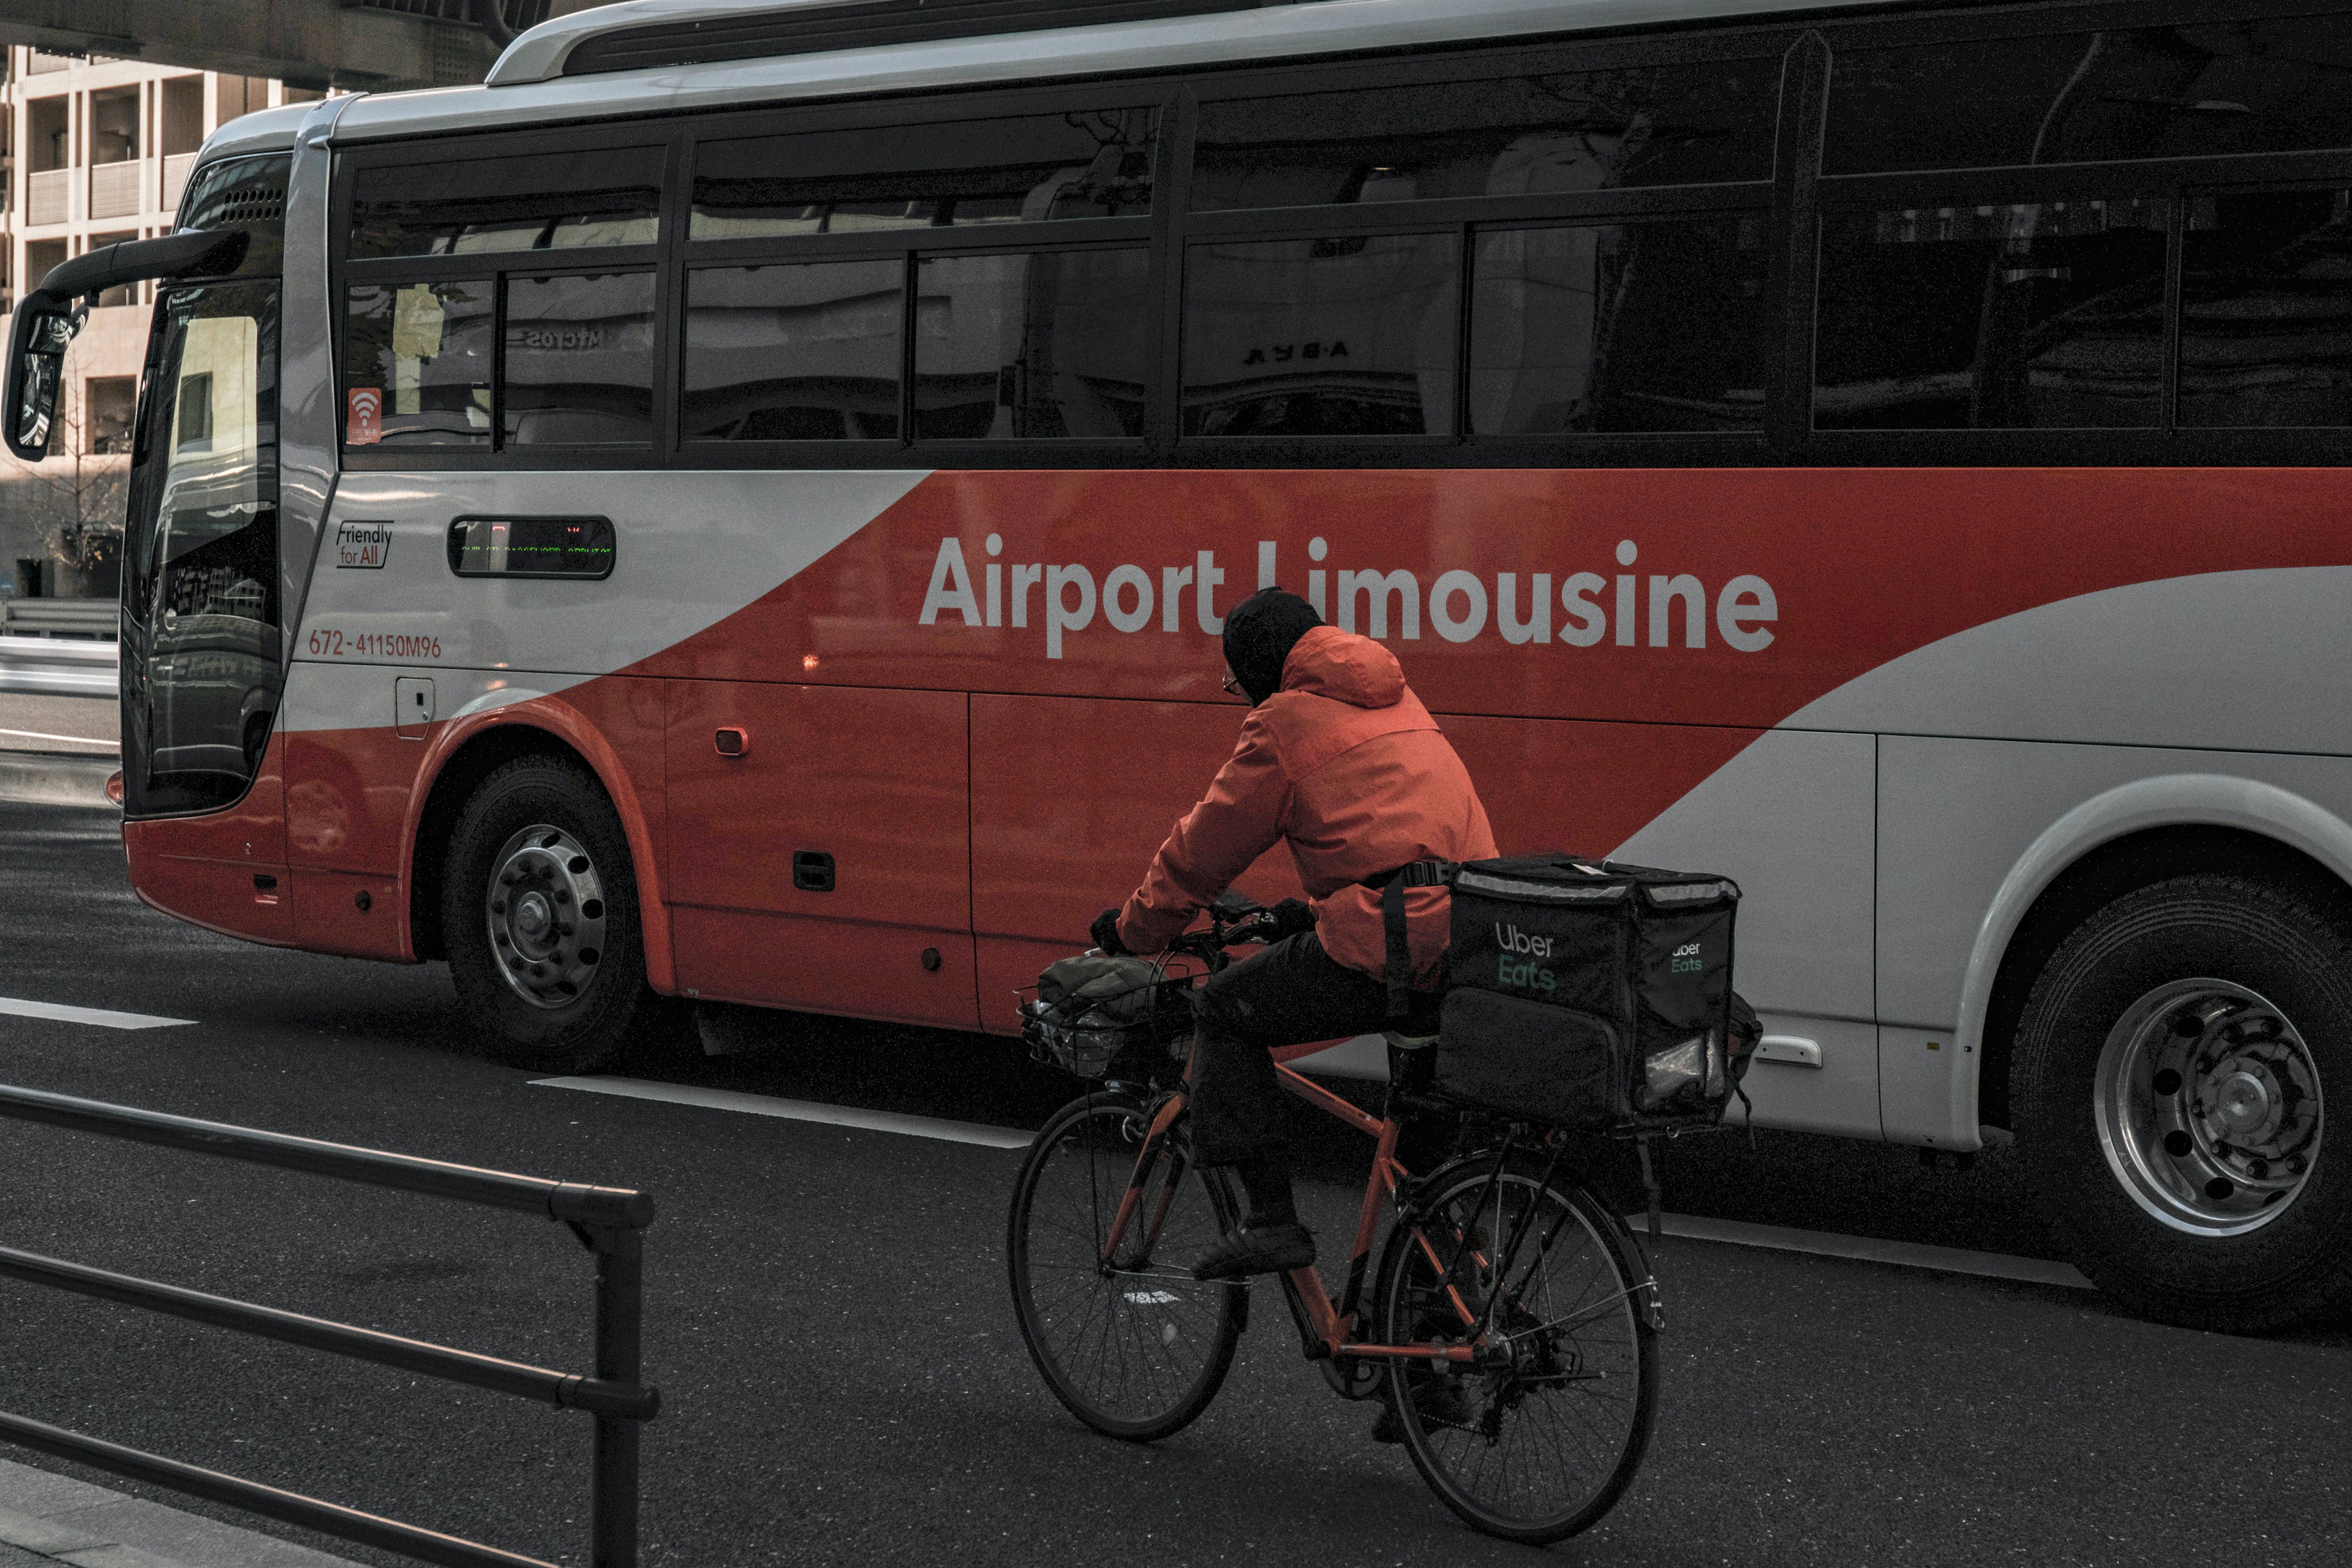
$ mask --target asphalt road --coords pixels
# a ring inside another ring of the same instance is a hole
[[[47,752],[84,756],[112,756],[119,753],[120,712],[116,702],[79,697],[54,697],[0,692],[0,751]]]
[[[0,1081],[538,1174],[650,1188],[662,1212],[648,1238],[646,1364],[666,1402],[646,1441],[646,1559],[650,1564],[1169,1563],[1504,1563],[1532,1556],[1456,1526],[1395,1450],[1365,1440],[1373,1410],[1332,1397],[1268,1291],[1218,1403],[1189,1431],[1149,1448],[1094,1437],[1053,1403],[1018,1343],[998,1243],[1014,1154],[981,1147],[547,1089],[470,1054],[445,973],[252,948],[168,921],[131,899],[107,813],[0,804],[0,995],[195,1019],[191,1026],[130,1032],[0,1016]],[[2323,1563],[2346,1557],[2352,1329],[2252,1342],[2137,1323],[2089,1292],[1670,1238],[1658,1262],[1670,1320],[1661,1421],[1646,1468],[1611,1519],[1549,1556],[1599,1564]],[[583,1561],[585,1420],[18,1285],[0,1284],[0,1407],[562,1561]],[[585,1369],[591,1266],[571,1237],[547,1224],[2,1122],[0,1243],[537,1362]],[[2017,1254],[2050,1250],[2009,1164],[1938,1174],[1905,1152],[1774,1135],[1678,1147],[1665,1173],[1673,1210]],[[780,1016],[757,1053],[655,1069],[709,1086],[1030,1128],[1070,1090],[1004,1041]],[[1320,1137],[1308,1196],[1335,1234],[1352,1150]]]

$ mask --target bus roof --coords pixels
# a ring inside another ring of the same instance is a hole
[[[1054,27],[1044,30],[879,44],[698,64],[659,64],[634,69],[565,74],[567,60],[584,44],[634,29],[674,25],[685,38],[692,24],[771,16],[788,26],[798,13],[829,11],[845,0],[625,0],[544,22],[508,47],[483,85],[368,96],[342,114],[334,137],[341,142],[667,111],[1141,72],[1553,34],[1631,30],[1663,26],[1886,5],[1889,0],[1303,0],[1297,4]]]
[[[218,159],[262,153],[283,152],[293,147],[300,125],[315,104],[305,101],[251,112],[221,124],[203,143],[198,163],[209,163]]]

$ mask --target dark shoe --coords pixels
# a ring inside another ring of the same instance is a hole
[[[1313,1236],[1301,1223],[1294,1222],[1271,1226],[1236,1228],[1198,1259],[1192,1269],[1196,1280],[1232,1280],[1260,1274],[1279,1273],[1313,1265],[1317,1256]]]
[[[1476,1419],[1477,1411],[1456,1378],[1441,1378],[1424,1371],[1407,1373],[1414,1380],[1412,1392],[1418,1417],[1425,1428],[1432,1424],[1467,1428]],[[1376,1443],[1397,1444],[1405,1439],[1394,1400],[1383,1401],[1370,1435]]]

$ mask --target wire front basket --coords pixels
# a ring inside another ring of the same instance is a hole
[[[1182,1059],[1194,1027],[1191,975],[1170,977],[1155,966],[1149,980],[1113,994],[1066,998],[1055,1004],[1043,1001],[1035,985],[1016,989],[1024,1037],[1034,1057],[1086,1079],[1101,1079],[1118,1069],[1143,1075],[1154,1065]]]

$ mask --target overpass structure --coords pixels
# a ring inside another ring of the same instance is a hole
[[[607,0],[0,0],[0,45],[21,44],[55,55],[102,56],[279,79],[298,88],[372,90],[478,82],[516,32],[552,16],[588,8]]]

